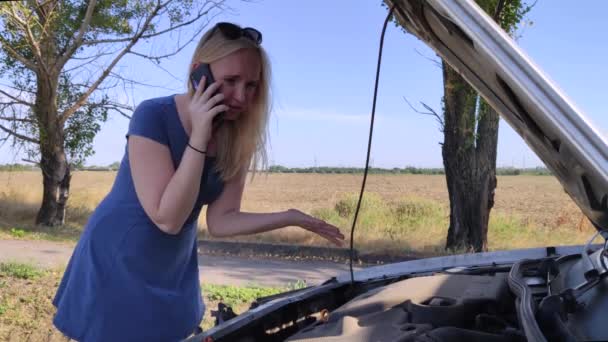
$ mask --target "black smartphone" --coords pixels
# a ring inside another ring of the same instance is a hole
[[[205,76],[206,80],[205,81],[205,90],[207,86],[215,82],[215,80],[211,72],[209,64],[201,63],[191,72],[190,76],[190,80],[192,84],[193,89],[196,91],[199,85],[202,76]],[[220,112],[214,117],[213,122],[214,125],[220,122],[223,118],[224,112]]]

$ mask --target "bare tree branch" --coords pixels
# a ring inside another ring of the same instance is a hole
[[[102,87],[101,86],[97,87],[97,90],[110,90],[114,88],[118,85],[118,81],[114,84]],[[76,87],[85,88],[89,87],[89,84],[72,84],[72,86]]]
[[[145,22],[140,32],[134,36],[131,42],[120,52],[103,72],[102,74],[80,98],[69,108],[62,114],[60,116],[60,121],[63,125],[67,119],[72,115],[85,103],[88,98],[110,73],[112,69],[118,62],[141,38],[143,34],[148,28],[152,20],[162,8],[160,5],[157,5]]]
[[[2,125],[0,125],[0,130],[1,130],[13,136],[22,140],[37,144],[41,143],[37,140],[32,138],[18,133],[5,127]]]
[[[8,117],[0,116],[0,120],[10,121],[19,122],[31,123],[35,123],[35,121],[30,119],[19,118],[13,117]]]
[[[56,64],[56,68],[62,69],[65,64],[71,57],[77,49],[81,46],[83,41],[84,35],[91,22],[94,9],[96,5],[96,0],[89,0],[88,7],[78,33],[74,40],[73,44],[68,47],[63,55],[58,60]]]
[[[8,102],[0,102],[0,105],[3,105],[2,110],[8,107],[12,107],[10,106],[21,104],[18,102],[14,101],[10,101]]]
[[[213,6],[205,11],[199,12],[195,18],[193,19],[168,28],[164,30],[140,36],[143,39],[145,39],[161,35],[166,33],[191,24],[195,22],[203,16],[208,14],[212,9],[217,8],[221,8],[223,1],[218,2],[213,1]],[[110,43],[117,43],[130,41],[134,37],[126,37],[128,38],[111,39],[93,40],[84,42],[83,45],[92,45]],[[172,1],[169,1],[159,6],[162,8]]]
[[[130,120],[131,119],[131,115],[127,114],[127,111],[133,112],[133,108],[119,104],[113,104],[111,105],[106,105],[105,107],[107,108],[115,111],[122,115],[124,117]]]
[[[44,70],[48,75],[48,70],[46,65],[43,60],[42,51],[41,53],[40,47],[38,43],[35,39],[30,26],[29,22],[31,19],[31,15],[26,18],[26,20],[21,19],[16,11],[16,8],[14,4],[10,7],[11,9],[12,18],[21,26],[23,30],[31,48],[34,56],[38,63]]]
[[[123,116],[128,119],[131,119],[131,116],[126,112],[133,112],[134,108],[131,106],[119,103],[113,102],[109,102],[107,103],[94,103],[88,104],[89,107],[94,108],[105,108],[111,110],[113,110],[117,112]]]
[[[24,101],[0,89],[0,93],[11,99],[20,104],[25,105],[30,107],[34,107],[34,104]]]
[[[83,57],[73,56],[69,59],[74,60],[94,60],[100,57],[114,54],[115,53],[120,49],[117,49],[117,50],[110,52],[106,52],[108,53],[101,52],[96,55]]]
[[[156,85],[150,84],[129,79],[122,76],[118,74],[111,72],[111,76],[123,82],[124,83],[128,83],[132,85],[140,85],[152,88],[157,88],[173,91],[176,89],[165,87],[167,86]]]
[[[12,85],[3,83],[0,83],[0,85],[22,92],[26,92],[31,94],[35,94],[35,92],[25,89],[21,88],[17,88]]]
[[[87,105],[94,108],[110,108],[108,109],[119,108],[125,110],[133,111],[134,110],[131,106],[111,101],[110,101],[106,103],[99,102],[101,103],[91,103]]]
[[[38,70],[38,68],[33,61],[31,61],[16,51],[7,40],[4,39],[4,37],[0,36],[0,43],[12,57],[16,59],[25,65],[29,69],[34,71]],[[10,5],[4,8],[11,8],[5,12],[9,20],[13,22],[17,25],[25,28],[26,24],[24,20],[15,12],[15,2]]]
[[[163,4],[158,4],[151,13],[143,24],[139,33],[130,39],[130,43],[120,52],[103,72],[99,79],[93,83],[89,89],[68,109],[61,115],[61,122],[64,123],[78,108],[84,104],[92,92],[96,90],[101,83],[110,73],[113,68],[126,53],[132,53],[131,49],[142,37],[151,36],[143,34],[149,27],[151,22],[163,8],[173,0],[169,0]],[[192,23],[199,19],[206,14],[213,8],[220,6],[219,4],[214,2],[214,5],[208,10],[199,12],[195,19],[188,21],[161,31],[154,35],[162,34]],[[206,24],[204,24],[198,29],[199,34],[203,30]],[[170,55],[178,53],[183,47],[182,45],[179,50]],[[142,55],[136,52],[134,54]]]
[[[421,103],[423,107],[425,107],[426,110],[428,110],[427,114],[430,115],[435,116],[440,124],[443,126],[443,120],[440,115],[436,113],[436,111],[426,104],[422,102]]]
[[[52,20],[45,20],[51,17],[53,12],[60,2],[53,0],[45,0],[40,3],[36,0],[30,0],[31,5],[37,13],[39,17],[39,21],[45,23],[41,28],[43,33],[46,33],[48,27]],[[47,11],[46,7],[49,3],[54,6]]]
[[[438,67],[441,68],[442,66],[441,62],[440,61],[424,55],[417,49],[414,49],[415,52],[422,57],[430,61]]]
[[[117,107],[128,110],[132,111],[134,110],[132,106],[127,105],[115,102],[109,102],[108,104],[111,106]]]
[[[38,68],[35,63],[34,63],[23,56],[13,49],[7,41],[1,36],[0,37],[0,45],[14,58],[23,64],[24,66],[33,71],[36,72],[38,71]]]
[[[26,24],[27,19],[19,16],[16,11],[16,6],[17,6],[21,5],[16,2],[12,2],[10,6],[12,16],[9,18],[11,19],[18,24],[25,26]]]
[[[164,55],[158,56],[153,56],[147,55],[133,51],[130,51],[129,53],[145,58],[153,60],[157,62],[161,59],[170,57],[175,55],[179,53],[180,52],[197,37],[198,37],[205,28],[208,23],[208,22],[197,29],[197,30],[191,37],[188,41],[180,46],[179,42],[178,44],[178,48],[174,51],[170,53]]]
[[[40,163],[38,162],[27,159],[24,159],[23,157],[22,161],[31,163],[36,165],[40,165]]]
[[[14,123],[22,123],[31,124],[35,125],[37,123],[34,120],[27,118],[27,115],[17,115],[17,113],[22,113],[22,111],[18,110],[18,106],[23,106],[22,101],[2,101],[0,104],[0,120],[3,120],[12,123],[14,129]],[[8,114],[12,111],[12,115]]]
[[[170,57],[175,55],[179,53],[182,49],[186,47],[186,45],[193,41],[195,36],[196,37],[199,33],[198,31],[189,42],[179,47],[178,48],[178,49],[173,52],[164,55],[158,56],[150,56],[139,53],[134,51],[130,51],[129,53],[145,58],[151,59],[155,61],[159,61],[161,59]]]
[[[88,56],[84,58],[82,58],[72,57],[71,60],[84,60],[86,61],[76,66],[72,67],[68,69],[65,69],[61,72],[70,72],[80,68],[87,65],[87,64],[91,63],[104,56],[112,55],[116,53],[119,50],[114,51],[105,53],[101,52],[99,54],[92,56]]]
[[[434,116],[438,122],[441,126],[441,131],[445,130],[444,129],[444,122],[440,115],[435,112],[431,107],[422,102],[421,103],[425,108],[429,112],[424,112],[420,111],[414,107],[412,105],[404,96],[404,99],[409,106],[413,110],[418,114]]]
[[[153,63],[156,67],[160,69],[170,76],[175,80],[180,82],[182,81],[184,81],[170,72],[170,71],[163,67],[159,64],[152,61],[148,59],[147,60],[151,63]]]
[[[38,61],[38,63],[44,70],[48,75],[48,69],[46,65],[43,60],[42,52],[41,52],[39,44],[35,40],[32,32],[31,31],[30,27],[26,25],[24,28],[26,33],[26,36],[32,48],[34,55],[34,56]]]

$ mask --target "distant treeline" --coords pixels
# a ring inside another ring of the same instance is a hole
[[[36,171],[41,169],[37,165],[29,164],[0,164],[0,171]],[[119,166],[117,162],[107,166],[95,166],[97,165],[89,166],[72,166],[72,171],[116,171]]]
[[[268,172],[275,173],[306,173],[329,174],[363,174],[364,168],[346,167],[315,167],[293,168],[277,165],[269,166]],[[442,175],[445,173],[443,168],[420,168],[408,166],[404,168],[378,168],[374,167],[369,169],[369,174],[409,174],[432,175]],[[499,167],[497,170],[497,175],[552,175],[548,169],[543,167],[529,168]],[[0,171],[26,171],[39,170],[39,167],[28,164],[0,164]],[[107,166],[95,166],[77,167],[76,171],[116,171],[120,164],[117,162]]]
[[[0,171],[28,171],[39,170],[38,166],[34,166],[29,164],[0,164]]]
[[[269,172],[276,173],[309,173],[332,174],[358,174],[364,172],[364,168],[346,167],[317,167],[295,168],[291,168],[278,165],[269,166]],[[443,168],[419,168],[415,167],[395,168],[379,168],[373,167],[368,170],[368,174],[410,174],[433,175],[442,175],[446,173]],[[497,170],[497,175],[551,175],[551,173],[548,169],[543,167],[529,168],[499,167]]]

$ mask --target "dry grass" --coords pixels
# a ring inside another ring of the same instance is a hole
[[[64,270],[41,270],[27,264],[11,263],[0,263],[0,341],[65,342],[69,340],[53,326],[52,321],[56,308],[51,304]],[[220,301],[229,305],[233,308],[235,313],[239,314],[249,309],[251,303],[258,298],[301,287],[303,285],[295,283],[282,287],[273,288],[252,286],[246,287],[240,287],[202,284],[203,294],[206,309],[201,326],[205,331],[213,327],[215,318],[211,316],[211,310],[215,310]]]
[[[444,176],[404,175],[373,175],[368,178],[367,190],[357,232],[357,248],[363,251],[378,251],[400,253],[411,251],[441,252],[447,231],[448,217],[448,200]],[[584,243],[594,230],[582,217],[581,213],[552,176],[504,176],[498,178],[495,207],[492,213],[489,231],[489,248],[496,250],[551,245],[562,245]],[[67,226],[49,229],[34,226],[33,222],[42,196],[40,174],[35,172],[0,172],[0,237],[59,239],[76,239],[91,212],[110,189],[115,172],[78,172],[73,176]],[[342,227],[345,234],[349,230],[361,175],[270,174],[256,177],[254,183],[247,183],[242,209],[253,212],[277,211],[297,208],[324,218]],[[23,265],[0,267],[0,341],[66,341],[53,327],[51,321],[54,311],[51,302],[63,270],[39,272]],[[322,240],[293,227],[280,231],[241,238],[246,240],[309,244],[326,244]],[[208,289],[206,296],[207,310],[215,308],[218,299],[239,298],[253,291],[228,288]],[[235,311],[240,312],[248,309],[248,303],[235,299]],[[208,329],[213,323],[208,311],[203,326]],[[204,217],[200,219],[201,235],[205,236]]]
[[[0,303],[0,341],[69,341],[52,326],[52,316],[55,311],[52,305],[52,299],[62,273],[55,270],[41,271],[27,265],[13,263],[11,264],[0,264]]]
[[[444,244],[448,221],[448,199],[444,176],[412,175],[373,175],[368,178],[366,197],[372,199],[377,208],[366,215],[362,214],[356,235],[357,247],[363,251],[383,251],[402,252],[406,250],[439,252]],[[551,245],[565,245],[585,242],[593,231],[576,206],[564,192],[553,176],[500,176],[489,231],[489,249],[508,249]],[[76,238],[94,207],[109,192],[115,172],[76,172],[73,177],[66,227],[49,231],[32,225],[42,195],[40,174],[36,172],[0,172],[0,231],[6,236],[23,235],[22,230],[29,238]],[[242,209],[252,212],[269,212],[297,208],[324,218],[340,226],[344,233],[348,233],[352,222],[352,212],[345,215],[337,205],[348,202],[360,187],[361,175],[277,174],[261,174],[246,186]],[[239,240],[322,245],[327,244],[323,240],[298,228],[290,227],[279,231],[239,238]],[[209,238],[206,233],[204,214],[199,221],[202,236]],[[428,207],[428,212],[411,213],[417,206]]]

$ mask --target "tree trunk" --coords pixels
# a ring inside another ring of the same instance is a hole
[[[36,219],[36,224],[40,224],[50,226],[60,225],[64,223],[65,213],[65,209],[69,194],[69,184],[71,177],[68,163],[64,149],[64,136],[63,127],[58,123],[54,125],[44,125],[47,129],[40,144],[41,158],[40,165],[43,178],[43,197],[41,206]],[[49,106],[47,111],[51,111],[53,106]],[[52,120],[57,121],[56,118],[51,115]]]
[[[450,222],[446,244],[446,250],[471,251],[478,252],[487,250],[487,235],[489,215],[494,202],[494,191],[496,187],[496,178],[495,173],[498,124],[498,114],[482,100],[472,87],[444,62],[443,66],[444,86],[444,140],[442,152],[450,203]]]
[[[69,194],[69,184],[71,176],[67,159],[64,148],[65,138],[63,124],[59,119],[57,111],[57,92],[58,76],[50,74],[39,78],[36,97],[36,116],[39,123],[40,148],[41,158],[40,163],[43,179],[43,196],[42,203],[36,218],[36,224],[55,226],[64,224],[65,214],[65,209]]]
[[[55,226],[64,224],[66,204],[69,197],[69,188],[71,177],[68,160],[65,151],[65,135],[63,123],[58,113],[57,96],[60,71],[56,69],[58,55],[56,43],[51,35],[41,34],[40,47],[42,59],[40,68],[37,72],[37,88],[35,106],[35,112],[38,123],[40,144],[40,163],[43,179],[43,196],[42,203],[36,218],[36,224]],[[57,6],[56,1],[47,1],[39,10],[51,11]],[[40,15],[41,23],[45,24],[47,19],[44,15]]]
[[[70,170],[69,163],[66,163],[66,171],[64,177],[60,182],[58,188],[59,194],[58,199],[58,203],[56,217],[56,221],[63,225],[65,222],[65,216],[67,201],[69,197],[69,191],[71,178],[71,174]]]

